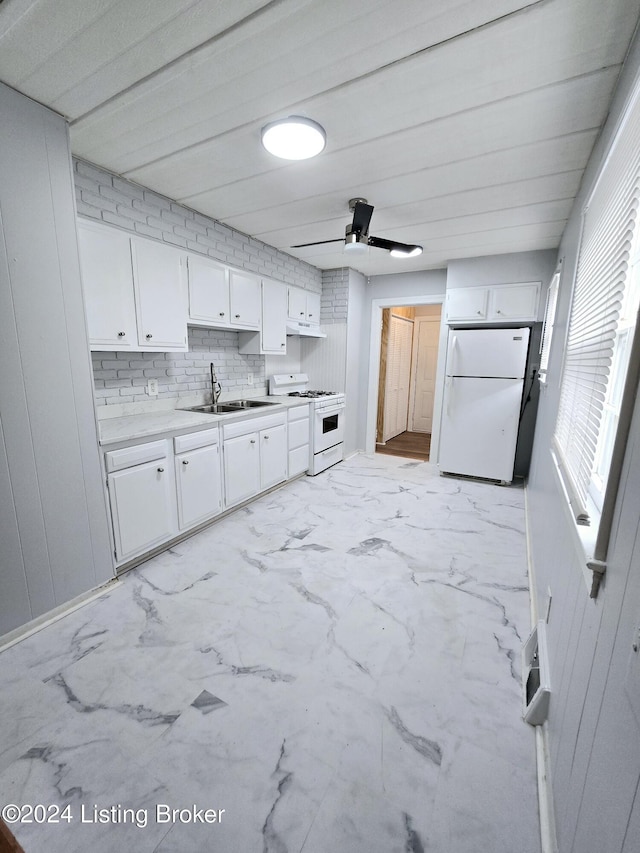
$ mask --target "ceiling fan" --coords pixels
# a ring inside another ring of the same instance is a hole
[[[352,222],[345,228],[345,238],[338,238],[331,240],[318,241],[295,245],[290,248],[299,248],[335,242],[344,242],[346,251],[363,251],[370,246],[387,250],[395,257],[412,257],[422,254],[423,247],[415,244],[408,244],[368,235],[368,230],[374,207],[368,204],[365,198],[352,198],[349,202],[349,208],[353,213]]]

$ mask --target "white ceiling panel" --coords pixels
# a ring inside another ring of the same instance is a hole
[[[640,0],[371,0],[366,4],[346,4],[340,0],[5,0],[0,6],[0,79],[70,118],[73,152],[323,268],[351,265],[368,274],[444,266],[452,258],[556,247],[589,155],[603,121],[640,12]],[[342,242],[290,251],[294,243],[342,237],[351,217],[346,203],[350,197],[365,196],[375,207],[372,234],[425,245],[424,255],[399,262],[380,249],[357,261],[342,252]],[[312,161],[288,163],[269,156],[260,145],[260,129],[267,121],[294,113],[308,115],[327,129],[327,149]]]

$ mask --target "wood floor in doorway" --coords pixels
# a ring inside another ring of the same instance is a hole
[[[414,432],[406,431],[389,440],[383,445],[380,444],[376,445],[376,452],[390,455],[429,461],[431,434],[427,433]]]

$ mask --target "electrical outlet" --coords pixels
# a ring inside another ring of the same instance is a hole
[[[150,396],[158,396],[158,379],[149,379],[147,386],[147,394]]]
[[[254,383],[254,377],[253,373],[248,373],[247,382],[249,386],[252,386]]]

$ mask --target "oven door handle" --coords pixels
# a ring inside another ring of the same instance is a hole
[[[340,412],[344,410],[345,406],[344,404],[337,404],[337,405],[316,410],[315,414],[323,418]]]

